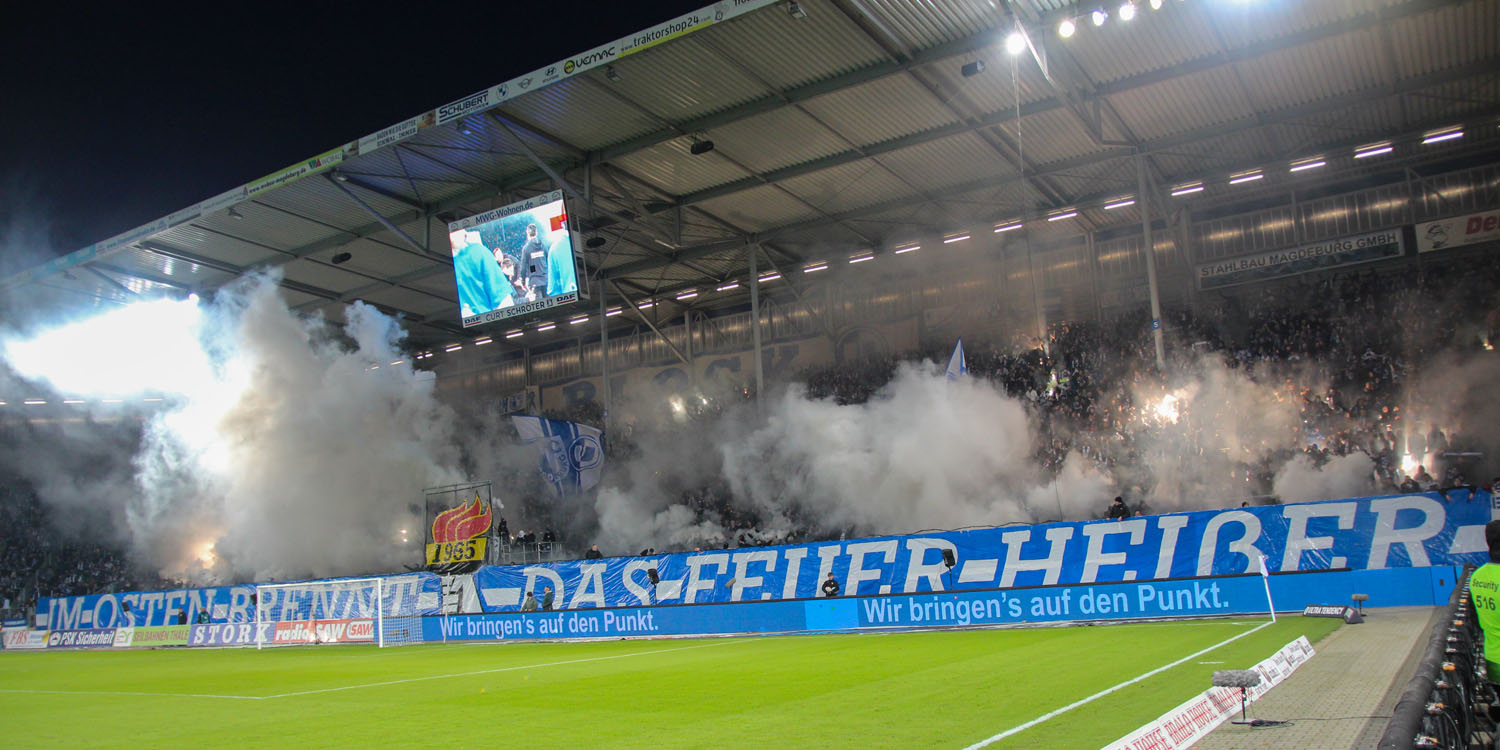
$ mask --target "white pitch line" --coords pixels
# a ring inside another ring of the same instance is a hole
[[[1253,633],[1274,623],[1269,621],[1168,664],[1118,684],[995,735],[967,747],[963,750],[978,750],[1062,714],[1184,663]]]
[[[264,700],[261,696],[205,694],[169,693],[114,691],[76,691],[33,689],[0,689],[0,693],[17,694],[44,694],[90,696],[138,696],[161,697],[230,699],[253,700]]]
[[[725,640],[717,642],[699,645],[596,657],[568,660],[539,664],[511,666],[491,669],[402,679],[362,684],[284,693],[258,697],[262,699],[272,699],[377,687],[440,679],[498,673],[512,671],[610,660],[712,647],[737,642],[737,640]]]

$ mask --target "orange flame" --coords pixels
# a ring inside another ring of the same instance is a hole
[[[466,504],[441,512],[434,520],[432,529],[434,543],[462,541],[481,536],[489,531],[492,519],[490,511],[476,494],[472,504]]]

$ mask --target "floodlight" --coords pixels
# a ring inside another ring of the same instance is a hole
[[[1005,41],[1005,48],[1008,54],[1015,56],[1021,54],[1026,48],[1026,43],[1025,38],[1019,31],[1015,31],[1008,35]]]
[[[1152,10],[1159,10],[1163,4],[1163,0],[1150,0],[1150,6]]]
[[[1103,9],[1097,9],[1091,13],[1091,18],[1092,22],[1096,27],[1101,26],[1106,22],[1108,15]]]
[[[1133,2],[1124,2],[1119,8],[1118,14],[1120,19],[1123,21],[1129,21],[1133,19],[1135,15],[1136,9]]]
[[[1003,233],[1023,228],[1023,222],[1019,221],[1014,221],[996,226],[993,231],[995,233]]]
[[[1059,23],[1058,30],[1059,35],[1063,38],[1071,38],[1074,34],[1076,30],[1076,25],[1072,19],[1065,19]]]
[[[1052,222],[1068,219],[1078,216],[1078,210],[1064,210],[1064,211],[1047,216],[1047,221]]]

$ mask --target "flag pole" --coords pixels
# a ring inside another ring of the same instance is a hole
[[[1276,614],[1269,584],[1269,573],[1266,566],[1266,559],[1264,555],[1258,555],[1261,575],[1262,576],[1272,623],[1276,622]]]

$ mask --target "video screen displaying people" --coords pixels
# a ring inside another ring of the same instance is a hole
[[[556,191],[449,224],[450,241],[463,326],[467,327],[577,301],[579,294],[577,264],[561,191]]]

